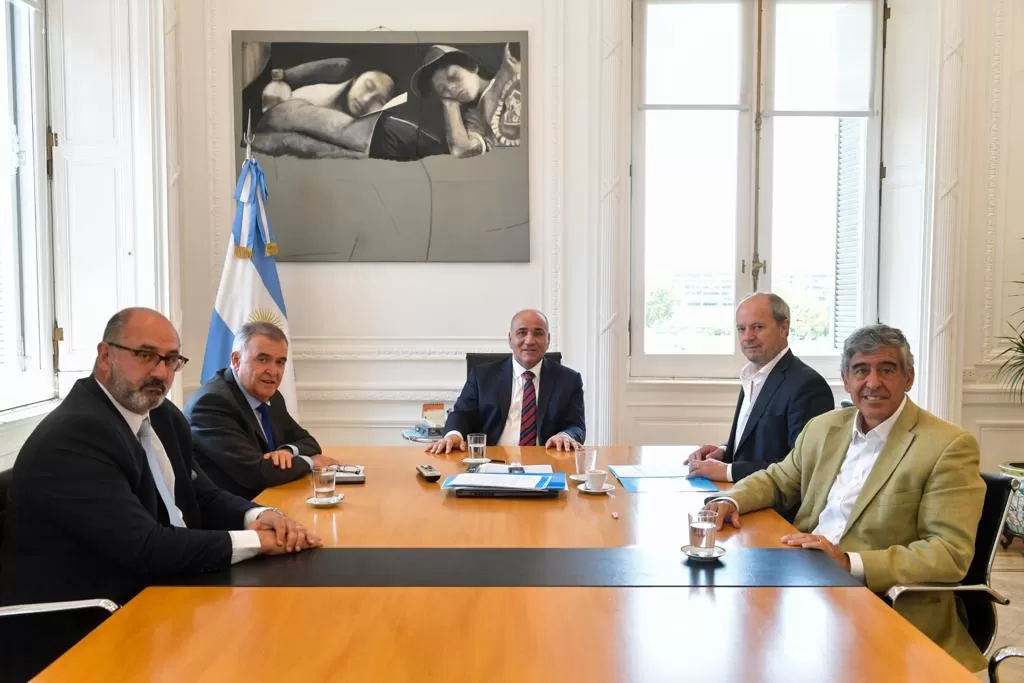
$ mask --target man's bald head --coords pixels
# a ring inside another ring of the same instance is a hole
[[[509,339],[509,344],[514,356],[521,366],[527,369],[533,368],[541,361],[549,346],[550,340],[549,327],[547,318],[541,311],[534,309],[524,309],[513,316],[510,326]]]
[[[134,307],[121,310],[108,321],[98,347],[94,370],[95,377],[122,406],[138,414],[145,414],[160,405],[172,385],[175,372],[173,360],[181,357],[179,336],[172,323],[159,312],[148,308]]]

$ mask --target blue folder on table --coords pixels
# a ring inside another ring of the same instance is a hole
[[[554,472],[541,474],[487,474],[465,473],[448,476],[441,485],[441,489],[454,490],[458,497],[555,497],[559,492],[568,489],[565,472]],[[506,479],[507,484],[501,480]]]

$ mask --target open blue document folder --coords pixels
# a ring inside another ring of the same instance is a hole
[[[621,483],[625,491],[633,493],[652,492],[712,492],[720,490],[712,481],[704,477],[688,477],[689,468],[685,465],[610,465],[609,469]]]
[[[567,489],[566,476],[564,472],[558,472],[538,474],[478,473],[465,472],[447,477],[442,484],[441,489],[471,489],[509,491],[558,491]]]

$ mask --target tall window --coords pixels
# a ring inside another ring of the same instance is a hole
[[[636,0],[634,40],[633,249],[631,311],[631,374],[641,376],[734,377],[743,361],[736,349],[734,309],[740,298],[755,290],[777,292],[791,305],[790,347],[829,375],[837,375],[835,359],[848,332],[874,315],[880,138],[881,0]]]
[[[52,398],[56,396],[51,328],[53,324],[46,168],[46,101],[42,12],[40,3],[35,0],[0,0],[3,28],[0,32],[0,411]]]

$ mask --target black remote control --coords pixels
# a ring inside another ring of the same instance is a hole
[[[436,482],[440,479],[441,475],[440,471],[439,471],[430,464],[418,464],[417,469],[418,475],[428,482]]]

